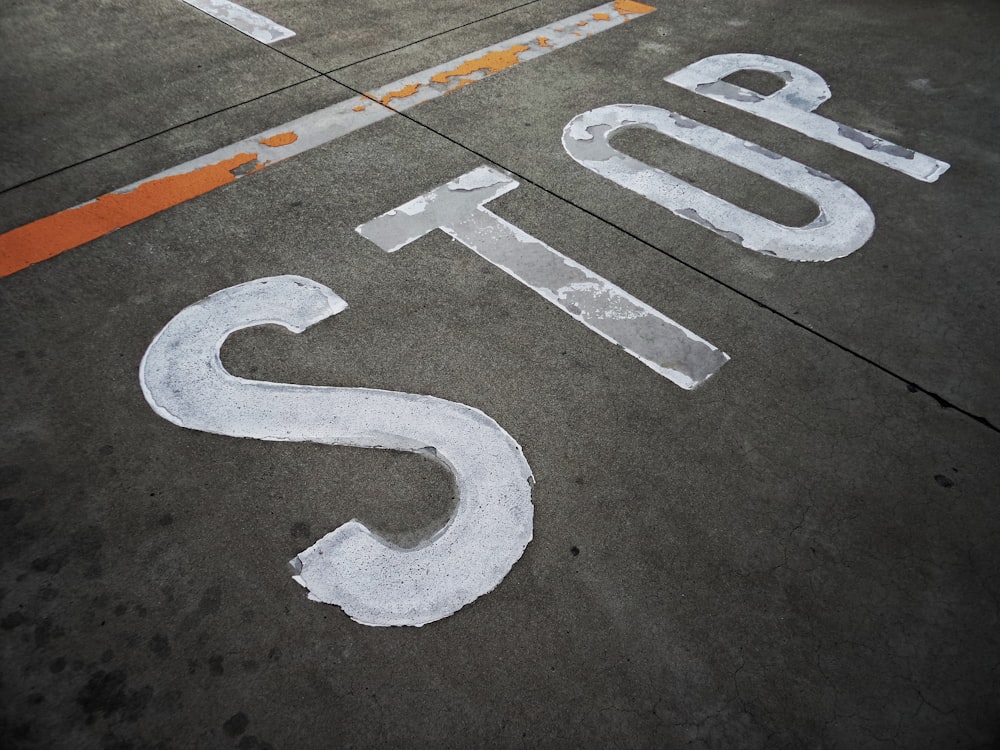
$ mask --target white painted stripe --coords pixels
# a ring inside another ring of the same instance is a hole
[[[630,14],[616,11],[613,1],[507,40],[382,86],[363,96],[352,97],[149,177],[115,191],[119,193],[131,192],[144,183],[222,162],[244,153],[260,154],[258,161],[234,174],[237,179],[254,172],[253,168],[271,165],[319,146],[463,86],[462,79],[477,81],[499,71],[489,67],[489,62],[504,63],[499,57],[509,53],[518,63],[539,57],[582,40],[589,35],[615,27],[627,21]],[[486,57],[485,67],[449,78],[444,84],[433,79],[454,71],[463,70]],[[287,145],[261,147],[263,141],[292,132],[297,138]],[[608,20],[594,20],[595,16],[608,16]],[[413,90],[412,94],[405,96],[399,93]]]
[[[800,64],[766,55],[734,53],[711,56],[696,62],[664,79],[669,82],[711,99],[753,114],[925,182],[934,182],[949,168],[949,164],[816,114],[812,111],[831,97],[831,91],[821,76]],[[756,70],[771,73],[785,81],[784,87],[767,96],[721,80],[733,73],[744,70]]]
[[[294,36],[295,32],[255,12],[228,0],[182,0],[188,4],[210,15],[237,30],[265,44],[270,44]]]
[[[704,382],[729,360],[729,356],[681,325],[589,269],[492,213],[483,205],[519,186],[517,181],[484,165],[356,228],[358,232],[388,252],[396,251],[437,228],[442,230],[598,334],[617,345],[672,382],[685,389],[692,389]]]
[[[156,336],[141,361],[140,381],[146,400],[159,416],[185,428],[230,436],[272,441],[294,441],[418,452],[441,463],[454,475],[459,505],[446,526],[414,548],[399,548],[379,538],[356,519],[342,525],[293,558],[294,579],[309,590],[309,599],[339,605],[353,620],[370,626],[422,625],[444,618],[496,587],[520,557],[533,536],[532,474],[519,445],[488,415],[466,405],[424,395],[359,388],[307,386],[249,380],[230,375],[220,361],[220,348],[231,333],[256,325],[277,324],[297,333],[342,311],[348,305],[328,287],[299,276],[277,276],[230,287],[182,310]]]
[[[81,245],[308,150],[391,116],[398,112],[457,89],[505,69],[576,42],[656,9],[632,0],[616,0],[517,37],[381,87],[375,91],[337,103],[91,200],[0,234],[0,275],[7,275]]]
[[[670,111],[648,105],[618,104],[587,111],[573,118],[563,130],[563,145],[571,157],[583,166],[673,212],[755,252],[794,261],[828,261],[848,255],[864,245],[874,232],[875,218],[867,202],[846,184],[800,163],[725,132]],[[811,200],[819,209],[817,217],[804,227],[788,227],[742,208],[613,148],[608,141],[617,130],[636,127],[648,128],[762,176]]]

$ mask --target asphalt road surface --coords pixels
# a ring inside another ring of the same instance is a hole
[[[6,0],[0,9],[0,744],[5,748],[845,748],[996,748],[1000,742],[1000,263],[996,198],[1000,182],[1000,6],[993,0],[607,2],[574,0],[385,2],[117,0]]]

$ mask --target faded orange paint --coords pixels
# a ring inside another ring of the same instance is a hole
[[[475,83],[476,79],[468,78],[466,79],[462,79],[455,85],[445,91],[444,93],[450,93],[470,84]]]
[[[422,85],[419,83],[415,83],[404,86],[401,90],[393,91],[388,93],[379,100],[381,104],[386,105],[394,99],[405,98],[411,96],[417,92]]]
[[[271,147],[279,147],[288,145],[298,140],[298,136],[295,132],[290,131],[266,138],[259,141],[260,144]]]
[[[537,40],[539,47],[545,47],[550,48],[553,46],[549,42],[549,38],[545,37],[538,37]]]
[[[587,25],[587,22],[585,21],[581,21],[579,22],[578,22],[577,26],[582,27]]]
[[[87,203],[35,221],[0,235],[0,277],[8,276],[29,266],[72,249],[236,180],[235,169],[256,162],[257,154],[241,153],[228,159],[181,174],[167,176],[146,181],[127,193],[109,193]],[[264,167],[260,164],[255,164],[253,172]]]
[[[430,79],[434,82],[446,84],[450,78],[466,76],[478,71],[485,71],[486,75],[490,75],[514,66],[519,63],[518,54],[529,49],[527,45],[515,45],[509,49],[488,53],[479,58],[465,61],[455,69],[436,74]]]
[[[593,14],[594,20],[601,21],[611,21],[611,16],[606,13],[599,12]]]
[[[353,111],[358,112],[364,111],[367,108],[363,105],[359,105],[355,107],[354,106]]]
[[[638,15],[648,13],[654,11],[655,7],[644,4],[635,0],[615,0],[614,5],[615,11],[622,15]]]

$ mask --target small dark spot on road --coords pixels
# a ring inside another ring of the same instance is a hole
[[[67,662],[65,657],[61,656],[52,661],[49,666],[50,671],[54,674],[60,673],[65,669]]]
[[[157,710],[170,713],[174,713],[180,709],[183,705],[183,693],[179,690],[169,690],[157,696],[154,702],[154,706]]]
[[[5,630],[11,630],[23,624],[26,620],[25,616],[20,612],[15,611],[5,616],[0,622],[0,626]]]
[[[99,670],[93,674],[87,683],[77,694],[76,702],[84,712],[88,714],[87,723],[92,724],[100,714],[107,718],[117,713],[125,721],[136,722],[144,712],[152,694],[152,687],[146,686],[140,690],[128,690],[126,674],[122,669],[109,672]]]
[[[268,659],[274,661],[279,661],[282,656],[282,650],[278,647],[274,647],[269,650],[268,655]]]
[[[66,556],[65,553],[51,555],[47,557],[33,559],[31,565],[32,569],[37,572],[57,574],[65,561]]]
[[[292,539],[296,539],[309,538],[310,534],[310,525],[304,522],[296,522],[291,527],[290,532]]]
[[[223,660],[223,656],[219,655],[215,655],[209,658],[209,667],[211,674],[218,676],[224,674]]]
[[[159,526],[168,526],[174,523],[174,518],[171,513],[166,513],[158,519]]]
[[[101,446],[98,451],[100,455],[105,456],[109,455],[113,453],[114,449],[113,445],[109,444],[104,444],[106,445]]]
[[[118,604],[114,609],[115,615],[120,616],[124,615],[128,611],[128,606],[125,604]]]
[[[36,646],[40,648],[47,646],[52,638],[64,637],[65,631],[61,626],[53,624],[51,617],[46,617],[35,627],[34,636]]]
[[[580,554],[580,550],[577,546],[573,546],[570,550],[572,556],[577,556]]]
[[[950,488],[954,486],[954,481],[948,477],[941,474],[934,475],[934,479],[938,485],[944,488]]]
[[[26,702],[30,705],[38,705],[44,702],[45,698],[44,694],[38,693],[34,693],[29,695]]]
[[[17,483],[24,474],[24,470],[18,466],[7,465],[5,466],[0,466],[0,487],[5,487]]]
[[[149,648],[158,658],[166,658],[170,656],[171,652],[171,647],[167,635],[157,633],[149,641]]]
[[[114,651],[110,649],[106,649],[102,654],[101,658],[101,662],[106,664],[110,662],[114,659]]]
[[[39,589],[38,595],[42,600],[49,601],[54,600],[58,596],[59,592],[56,588],[46,585]]]
[[[238,750],[274,750],[273,746],[254,735],[247,735],[241,738],[237,746]]]
[[[907,387],[908,392],[912,393],[916,393],[919,390],[917,386],[911,383],[908,383],[906,387]]]
[[[243,669],[248,672],[254,672],[259,669],[259,665],[257,661],[250,659],[243,661]]]
[[[248,726],[249,720],[247,716],[242,712],[238,712],[224,722],[223,727],[224,732],[230,737],[236,737],[244,733]]]

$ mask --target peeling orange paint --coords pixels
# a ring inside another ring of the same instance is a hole
[[[450,93],[470,84],[475,83],[477,79],[469,78],[460,79],[460,80],[457,84],[448,89],[443,93]]]
[[[655,7],[647,5],[636,0],[615,0],[614,5],[615,11],[622,15],[638,15],[648,13],[654,11]]]
[[[421,82],[407,85],[400,89],[388,93],[379,100],[381,104],[387,105],[394,99],[405,98],[414,95],[422,85]]]
[[[549,42],[549,38],[545,37],[538,37],[537,40],[539,47],[547,47],[549,48],[553,46]]]
[[[266,146],[273,147],[279,147],[288,145],[298,140],[298,135],[291,131],[283,133],[274,136],[260,140],[259,143]]]
[[[147,181],[126,193],[109,193],[87,203],[35,221],[0,235],[0,277],[8,276],[29,266],[72,249],[236,180],[234,170],[256,161],[258,154],[240,153],[228,159],[181,174],[167,176]],[[253,172],[264,167],[260,164],[255,164]]]
[[[610,21],[611,17],[608,13],[599,12],[593,14],[594,20],[601,21]]]
[[[364,111],[367,108],[363,105],[359,105],[355,107],[354,106],[353,111],[358,112]]]
[[[577,26],[582,27],[587,25],[587,22],[585,21],[581,21],[579,22],[578,22]]]
[[[529,49],[527,45],[515,45],[509,49],[487,53],[481,57],[466,61],[453,70],[436,74],[430,79],[434,82],[446,84],[450,78],[465,76],[478,71],[485,71],[486,75],[491,75],[519,64],[518,54]]]

